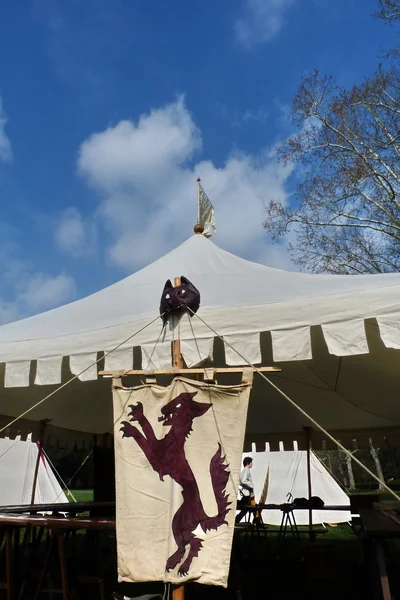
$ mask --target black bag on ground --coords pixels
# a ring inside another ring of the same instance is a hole
[[[312,496],[310,499],[304,498],[306,497],[296,498],[293,500],[293,504],[295,507],[304,508],[312,507],[313,508],[321,508],[324,506],[324,502],[320,497],[316,496]]]

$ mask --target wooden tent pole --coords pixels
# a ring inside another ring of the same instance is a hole
[[[46,421],[44,420],[40,422],[39,437],[36,443],[37,444],[38,452],[36,460],[34,475],[32,488],[31,499],[31,505],[35,504],[35,497],[37,485],[39,467],[42,454],[42,448],[43,438]]]
[[[308,498],[310,501],[312,494],[311,471],[311,441],[312,427],[304,427],[305,437],[306,435],[307,453],[307,470],[308,492]],[[310,506],[309,511],[309,538],[311,542],[313,538],[312,528],[313,530],[312,510]]]
[[[178,334],[177,338],[173,342],[173,364],[175,368],[183,369],[184,367],[183,358],[181,353],[180,330],[180,322],[178,325]],[[180,584],[172,587],[172,596],[173,600],[184,600],[185,592],[184,585]],[[180,277],[174,277],[174,287],[177,287],[181,285],[181,281]]]
[[[184,367],[183,358],[181,353],[180,330],[180,322],[178,325],[178,334],[177,338],[173,342],[173,364],[175,368],[183,369]],[[181,281],[180,277],[174,277],[174,287],[177,287],[181,285]]]

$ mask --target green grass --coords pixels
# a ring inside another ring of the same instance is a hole
[[[78,490],[71,490],[71,492],[73,496],[77,502],[89,502],[93,501],[93,490],[84,490],[80,489]],[[72,501],[74,501],[73,500],[70,495],[66,492],[67,497]]]

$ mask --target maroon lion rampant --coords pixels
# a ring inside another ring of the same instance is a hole
[[[212,529],[216,529],[226,522],[225,518],[230,509],[229,496],[225,490],[229,475],[228,465],[224,464],[225,459],[222,455],[220,443],[210,463],[210,475],[218,510],[217,515],[209,517],[204,511],[200,497],[198,485],[185,455],[185,442],[192,429],[193,420],[204,415],[211,405],[194,401],[193,397],[198,392],[181,394],[162,408],[158,421],[163,421],[163,425],[172,427],[163,439],[157,439],[150,423],[143,413],[143,407],[140,402],[135,405],[130,405],[130,422],[124,421],[121,428],[122,436],[134,438],[153,468],[159,475],[161,482],[167,474],[182,487],[183,503],[174,515],[172,522],[172,530],[178,549],[167,559],[166,571],[174,569],[183,559],[187,544],[190,551],[178,571],[181,576],[188,574],[193,558],[197,557],[202,547],[202,541],[192,533],[199,524],[205,533]],[[130,423],[136,422],[141,426],[142,432]]]

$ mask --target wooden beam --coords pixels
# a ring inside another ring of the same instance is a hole
[[[140,370],[106,371],[99,371],[97,375],[111,377],[114,373],[118,373],[118,376],[137,375],[147,376],[168,375],[204,374],[206,368],[172,368],[170,369]],[[234,367],[218,368],[210,367],[216,374],[221,373],[240,373],[247,367]],[[271,367],[260,367],[253,370],[256,372],[258,371],[263,372],[281,372],[281,368]]]

